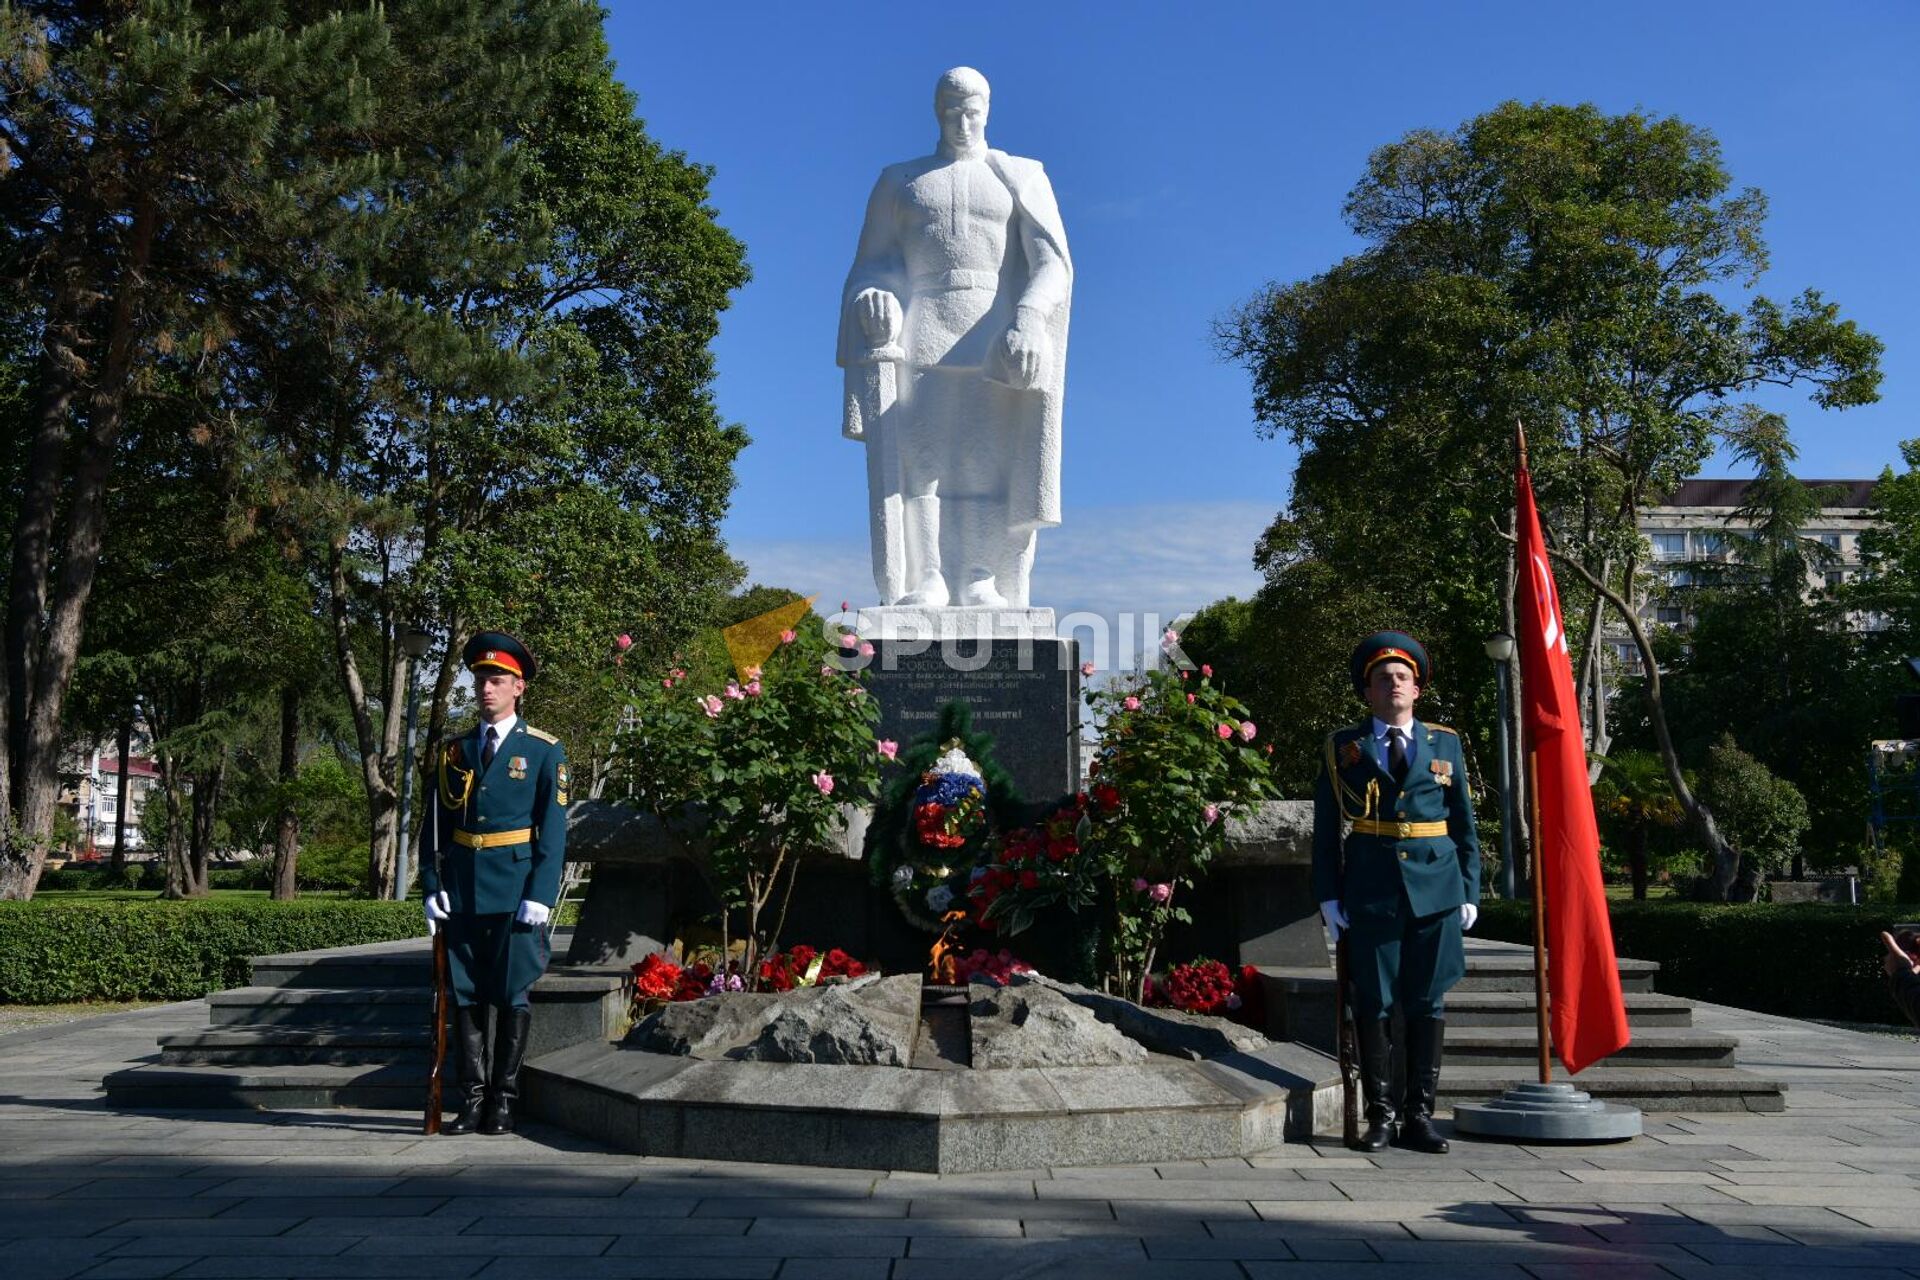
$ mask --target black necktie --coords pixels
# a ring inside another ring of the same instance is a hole
[[[1397,784],[1404,783],[1408,773],[1408,763],[1401,729],[1394,727],[1389,729],[1388,765],[1389,771]]]
[[[490,725],[485,732],[483,748],[481,759],[481,768],[483,772],[489,768],[496,752],[495,729]],[[1404,759],[1401,767],[1404,769]]]

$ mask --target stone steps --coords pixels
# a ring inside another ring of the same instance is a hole
[[[1738,1039],[1694,1028],[1691,1000],[1654,992],[1658,964],[1624,958],[1618,962],[1632,1040],[1622,1051],[1582,1073],[1573,1083],[1601,1098],[1654,1111],[1776,1111],[1784,1108],[1783,1085],[1742,1070],[1737,1065]],[[1467,938],[1467,975],[1446,997],[1447,1032],[1441,1086],[1442,1101],[1485,1101],[1513,1085],[1537,1081],[1536,1021],[1532,951],[1527,946]],[[1334,1053],[1334,981],[1329,968],[1261,968],[1274,1034]],[[1568,1079],[1555,1063],[1555,1079]]]
[[[211,1026],[365,1027],[416,1027],[424,1039],[433,997],[425,987],[352,989],[251,986],[211,994],[207,998]]]
[[[428,1063],[430,1051],[427,1029],[310,1029],[268,1024],[264,1026],[217,1026],[209,1030],[160,1036],[161,1062],[167,1066],[231,1064],[262,1065],[375,1065],[404,1062]]]
[[[427,939],[255,958],[251,985],[207,996],[208,1025],[204,1030],[161,1036],[154,1059],[110,1074],[104,1082],[111,1103],[130,1107],[291,1109],[342,1106],[408,1109],[423,1106],[430,1065],[431,953]],[[629,973],[620,969],[555,968],[536,984],[531,995],[535,1010],[530,1056],[589,1040],[611,1040],[624,1014]],[[447,1081],[458,1076],[450,1051]]]
[[[1784,1112],[1786,1085],[1744,1070],[1728,1067],[1693,1069],[1614,1065],[1615,1059],[1610,1060],[1570,1077],[1557,1062],[1553,1063],[1552,1079],[1569,1083],[1603,1101],[1636,1107],[1647,1112]],[[1534,1063],[1523,1067],[1465,1063],[1452,1054],[1451,1034],[1435,1103],[1442,1110],[1462,1103],[1487,1101],[1520,1084],[1537,1082],[1538,1076]]]
[[[1512,1027],[1533,1028],[1536,1022],[1534,992],[1464,991],[1456,987],[1446,998],[1446,1014],[1450,1033],[1465,1027]],[[1692,1023],[1692,1003],[1682,998],[1647,992],[1636,991],[1623,993],[1630,1026],[1636,1033],[1643,1028],[1691,1027]]]
[[[1630,1043],[1606,1060],[1612,1066],[1701,1067],[1732,1068],[1738,1038],[1690,1028],[1632,1027]],[[1449,1064],[1472,1064],[1524,1066],[1537,1063],[1537,1038],[1533,1027],[1458,1026],[1453,1022],[1450,1010],[1443,1049]]]

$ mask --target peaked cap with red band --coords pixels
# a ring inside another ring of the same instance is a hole
[[[1426,686],[1431,674],[1429,658],[1421,643],[1403,632],[1385,631],[1369,636],[1354,651],[1349,665],[1356,693],[1363,693],[1372,669],[1383,661],[1403,661],[1411,667],[1416,683]]]
[[[529,650],[511,634],[499,631],[484,631],[475,634],[467,643],[463,651],[463,663],[472,671],[497,670],[531,680],[538,666]]]

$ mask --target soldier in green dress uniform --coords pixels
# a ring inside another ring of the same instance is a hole
[[[430,931],[445,927],[461,1078],[461,1112],[441,1130],[448,1134],[512,1132],[520,1071],[530,1032],[529,991],[549,964],[548,922],[562,882],[569,782],[564,748],[553,735],[527,725],[517,707],[537,664],[524,646],[506,632],[477,633],[464,649],[463,660],[473,674],[480,721],[474,730],[441,746],[434,771],[436,801],[430,805],[422,836],[421,871]],[[492,1010],[493,1052],[488,1063],[486,1011]]]
[[[1332,937],[1347,935],[1351,989],[1348,998],[1355,1017],[1367,1126],[1361,1148],[1377,1152],[1389,1143],[1439,1155],[1449,1146],[1431,1124],[1444,1034],[1443,997],[1465,972],[1462,930],[1472,927],[1479,909],[1480,853],[1460,743],[1455,730],[1415,720],[1412,707],[1431,671],[1427,655],[1419,642],[1401,632],[1381,632],[1361,643],[1350,660],[1353,684],[1373,714],[1328,736],[1315,793],[1313,888]],[[1403,1017],[1406,1078],[1398,1132],[1392,1096],[1390,1018],[1397,1008]]]

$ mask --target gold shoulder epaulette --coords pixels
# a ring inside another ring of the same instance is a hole
[[[558,738],[552,734],[529,725],[525,730],[529,735],[550,744],[558,744]]]
[[[1430,723],[1426,726],[1431,730],[1435,730],[1453,735],[1458,737],[1458,731],[1449,726]]]

